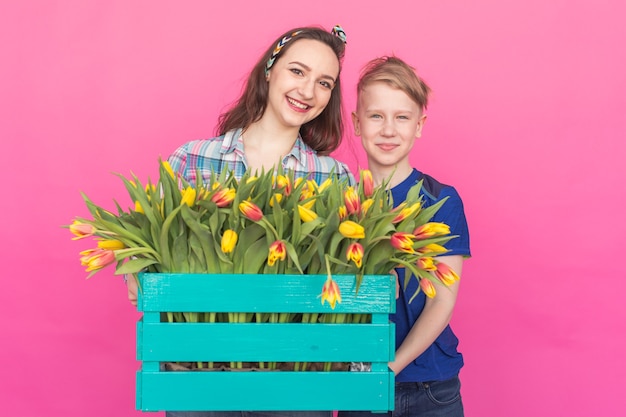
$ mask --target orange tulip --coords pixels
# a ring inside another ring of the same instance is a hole
[[[434,259],[431,257],[421,257],[423,258],[419,258],[417,262],[417,266],[421,269],[429,271],[434,271],[438,268],[435,264]]]
[[[392,221],[393,225],[400,222],[408,217],[412,215],[421,208],[421,206],[420,202],[417,202],[407,207],[403,207],[398,214]]]
[[[353,261],[358,268],[361,268],[363,255],[364,255],[364,250],[362,245],[357,242],[350,244],[347,250],[346,255],[346,259],[349,261]]]
[[[255,204],[250,201],[246,200],[239,204],[239,209],[242,214],[249,219],[256,222],[260,221],[263,217],[263,213],[259,207]]]
[[[88,272],[95,271],[101,269],[114,262],[115,262],[115,256],[114,251],[110,250],[105,250],[97,248],[98,249],[91,249],[84,251],[80,252],[81,257],[80,260],[82,265],[87,267],[86,270]]]
[[[268,257],[268,265],[273,266],[277,260],[285,261],[287,253],[285,244],[281,241],[276,241],[270,245]]]
[[[290,181],[289,177],[288,177],[284,175],[277,175],[275,178],[275,182],[276,188],[281,189],[283,189],[286,196],[290,195],[292,189],[292,185]]]
[[[448,225],[443,223],[434,222],[430,222],[418,227],[414,230],[413,234],[415,234],[417,239],[424,239],[429,238],[435,236],[440,236],[445,235],[450,233],[450,229]]]
[[[436,295],[436,291],[434,286],[432,282],[430,280],[422,278],[419,282],[420,282],[420,287],[427,297],[432,298]]]
[[[76,236],[71,239],[76,240],[92,236],[95,233],[96,229],[95,227],[89,224],[83,223],[76,220],[69,227],[70,232]]]
[[[211,199],[218,207],[222,208],[227,207],[231,204],[234,199],[237,191],[233,188],[223,188],[218,191],[212,195]]]
[[[435,253],[439,254],[447,252],[446,248],[438,244],[429,244],[418,249],[416,250],[421,254],[426,254],[430,253],[434,254]]]
[[[329,301],[328,302],[333,310],[337,302],[340,303],[342,302],[340,290],[336,282],[329,276],[322,288],[321,302],[323,305],[325,301]]]
[[[434,273],[441,281],[444,285],[449,286],[453,284],[461,278],[456,273],[456,272],[446,264],[442,262],[436,264],[436,269]]]
[[[411,234],[403,232],[396,232],[391,236],[390,241],[391,244],[394,248],[406,253],[415,253],[413,246],[414,243],[413,240],[415,236]]]
[[[339,207],[338,212],[339,217],[341,221],[345,220],[347,216],[348,215],[346,206],[343,206],[343,205]]]
[[[354,213],[361,214],[361,205],[360,200],[358,194],[353,187],[348,187],[344,194],[344,200],[345,204],[348,214],[356,214]]]
[[[371,171],[369,170],[362,170],[360,173],[361,178],[361,182],[363,186],[363,190],[365,197],[370,197],[373,195],[374,189],[374,183]]]

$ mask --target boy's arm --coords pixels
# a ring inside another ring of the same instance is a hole
[[[396,375],[402,371],[405,367],[419,356],[431,345],[447,326],[451,318],[455,304],[459,286],[458,281],[449,287],[438,286],[436,294],[434,298],[426,298],[426,302],[424,308],[419,317],[396,352],[395,360],[389,363],[389,367],[393,370]],[[438,261],[445,263],[453,269],[460,277],[462,272],[463,256],[459,255],[445,256],[436,257]]]

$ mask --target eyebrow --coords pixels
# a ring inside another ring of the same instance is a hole
[[[288,63],[291,64],[296,64],[301,66],[308,71],[311,71],[311,68],[307,65],[301,62],[297,61],[292,61]],[[336,79],[331,76],[326,74],[322,74],[321,77],[322,78],[328,79],[332,81],[334,83],[336,83]]]

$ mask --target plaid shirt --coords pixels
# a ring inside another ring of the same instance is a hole
[[[181,146],[167,159],[173,170],[181,175],[191,183],[195,183],[197,170],[201,173],[203,181],[208,181],[212,172],[220,173],[225,169],[232,170],[236,178],[240,179],[247,169],[241,128],[228,132],[224,135],[210,139],[192,141]],[[320,156],[298,136],[292,150],[281,160],[284,170],[293,170],[296,178],[300,177],[315,180],[319,185],[330,176],[331,170],[340,179],[348,178],[350,185],[354,184],[355,180],[346,165],[328,156]]]

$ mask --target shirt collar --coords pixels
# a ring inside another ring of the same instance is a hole
[[[242,137],[242,129],[238,128],[225,133],[220,152],[224,154],[235,152],[240,155],[244,156],[244,145]],[[306,167],[308,159],[307,156],[314,153],[313,149],[305,143],[299,134],[291,150],[283,159],[283,165],[285,165],[288,158],[293,157],[302,167]]]

